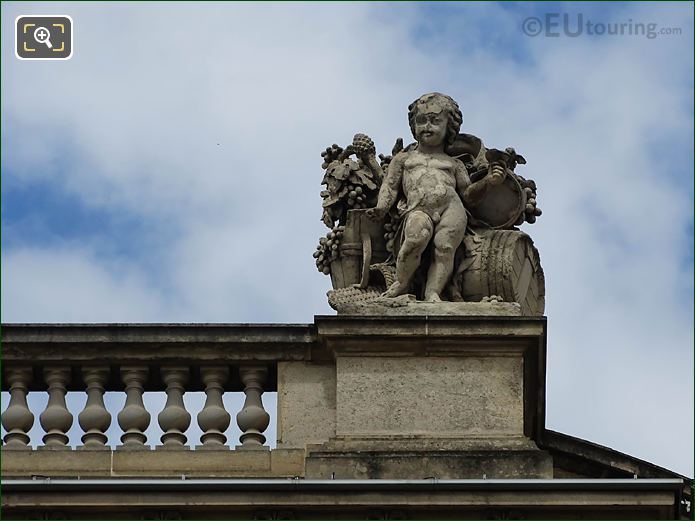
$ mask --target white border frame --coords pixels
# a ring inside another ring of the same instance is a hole
[[[15,56],[20,60],[27,61],[58,61],[71,59],[74,53],[74,23],[72,18],[70,15],[60,14],[28,14],[24,15],[20,15],[15,18],[14,27],[15,30],[14,37]],[[18,45],[17,30],[18,20],[21,18],[38,18],[40,17],[60,17],[67,18],[70,22],[70,34],[71,46],[70,53],[67,57],[47,58],[31,58],[21,57],[18,52],[17,43]]]

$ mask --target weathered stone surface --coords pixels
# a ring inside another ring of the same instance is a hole
[[[327,441],[335,435],[336,395],[336,370],[334,364],[311,364],[303,362],[279,362],[278,370],[277,446],[281,448],[304,448],[307,443],[318,443]]]
[[[306,454],[304,449],[294,449],[278,448],[270,451],[271,459],[271,470],[270,475],[273,477],[305,477],[305,456]]]
[[[13,451],[2,454],[2,477],[25,477],[37,475],[55,478],[59,477],[82,478],[138,477],[161,478],[185,476],[203,478],[262,477],[292,477],[304,475],[304,450],[276,449],[272,451],[155,451],[151,450],[131,451]]]
[[[521,357],[468,357],[369,357],[341,357],[337,359],[337,435],[423,435],[451,437],[463,437],[484,434],[492,436],[523,434],[523,365]]]
[[[112,456],[110,451],[74,451],[70,450],[54,451],[3,451],[1,461],[1,471],[3,478],[18,477],[29,477],[34,475],[52,477],[111,477],[111,468]]]
[[[522,476],[539,478],[552,476],[552,460],[531,439],[537,416],[537,356],[542,353],[540,339],[544,337],[543,320],[512,316],[453,317],[449,316],[347,316],[317,318],[318,333],[336,360],[336,434],[326,443],[307,446],[307,476],[358,479],[378,476],[384,479],[415,479],[430,476],[464,479],[489,476],[513,478]],[[417,306],[430,306],[425,302],[416,302]],[[493,306],[498,303],[486,303],[479,306]]]
[[[335,307],[339,315],[382,316],[457,316],[463,315],[470,316],[521,316],[521,306],[515,302],[438,302],[416,301],[413,295],[404,295],[394,298],[381,297],[373,300],[363,301],[347,301],[337,303]]]
[[[330,348],[354,344],[359,341],[363,347],[361,352],[368,356],[371,353],[378,352],[386,345],[396,344],[404,347],[408,344],[419,345],[422,341],[429,349],[441,345],[451,346],[453,352],[465,352],[472,347],[483,348],[490,352],[501,350],[509,350],[522,345],[526,348],[534,347],[545,335],[546,318],[541,317],[437,316],[408,316],[398,315],[382,317],[374,316],[323,316],[315,316],[319,339]]]
[[[217,484],[206,483],[197,486],[177,480],[158,487],[142,487],[140,483],[95,486],[55,490],[60,484],[54,483],[24,491],[13,485],[3,486],[3,519],[305,519],[577,519],[581,514],[581,519],[678,519],[675,484],[668,489],[657,483],[646,487],[634,482],[624,485],[623,490],[608,486],[597,488],[596,484],[576,485],[572,488],[550,482],[532,483],[523,487],[502,487],[490,479],[466,483],[452,484],[433,479],[422,480],[416,487],[413,483],[395,485],[391,482],[352,483],[335,479],[321,481],[290,480],[251,488],[243,483]]]
[[[118,451],[113,454],[113,475],[120,476],[169,477],[174,476],[220,477],[269,475],[271,467],[270,458],[270,451],[241,451],[237,450],[225,452],[197,451],[182,451],[152,451],[140,452]]]
[[[524,451],[537,450],[538,448],[534,441],[522,435],[514,436],[479,436],[457,437],[453,438],[441,436],[435,437],[428,435],[387,435],[361,436],[336,436],[326,443],[307,445],[307,451],[315,453],[324,451],[333,452],[356,452],[403,453],[444,451],[449,452],[478,452],[506,450],[511,451]]]
[[[435,477],[439,479],[475,479],[552,478],[552,459],[547,452],[537,450],[507,450],[483,451],[451,452],[440,450],[428,451],[416,450],[411,452],[403,451],[380,452],[374,451],[326,452],[310,452],[306,461],[306,477],[311,479],[423,479]]]

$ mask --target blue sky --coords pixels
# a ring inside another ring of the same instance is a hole
[[[347,143],[358,130],[372,135],[380,152],[388,152],[399,135],[408,139],[407,105],[421,93],[437,90],[453,95],[464,111],[464,129],[496,147],[513,146],[529,160],[520,173],[537,180],[543,217],[526,229],[538,246],[546,275],[549,328],[548,426],[692,475],[693,305],[693,8],[691,3],[354,3],[253,5],[232,3],[30,3],[2,2],[2,322],[311,322],[315,314],[332,313],[324,297],[330,281],[316,272],[310,255],[324,229],[320,221],[320,151],[330,143]],[[63,63],[21,62],[13,57],[13,23],[16,15],[47,12],[70,13],[75,22],[75,57]],[[661,28],[681,28],[681,35],[629,36],[529,37],[520,30],[526,17],[544,19],[548,13],[599,23],[656,23]]]

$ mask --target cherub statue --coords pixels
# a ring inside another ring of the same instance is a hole
[[[396,258],[396,279],[382,296],[393,297],[408,293],[414,274],[420,265],[423,252],[432,243],[432,258],[427,272],[424,299],[428,301],[442,301],[442,293],[453,273],[455,253],[462,243],[468,220],[466,209],[476,205],[485,197],[488,189],[503,182],[506,174],[504,164],[495,162],[489,164],[489,174],[473,184],[463,162],[447,154],[445,149],[454,143],[460,129],[463,117],[458,105],[451,97],[438,93],[430,93],[420,97],[409,106],[409,124],[417,144],[398,153],[391,161],[379,192],[376,206],[366,211],[370,218],[380,220],[389,212],[401,194],[397,207],[400,219],[400,238]]]

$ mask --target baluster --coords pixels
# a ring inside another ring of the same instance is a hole
[[[117,417],[119,425],[124,432],[121,438],[122,444],[117,449],[138,450],[150,450],[145,444],[147,439],[144,433],[150,423],[151,415],[145,408],[143,400],[144,385],[148,376],[148,368],[144,366],[125,366],[120,368],[122,380],[125,386],[126,400],[123,408],[119,413]]]
[[[45,380],[48,386],[49,399],[46,408],[40,415],[40,423],[46,433],[43,437],[44,446],[38,449],[59,449],[70,450],[68,443],[69,439],[66,433],[73,424],[73,416],[66,407],[66,386],[71,377],[71,371],[69,367],[45,367],[44,372]]]
[[[244,392],[246,396],[243,408],[237,415],[237,422],[242,432],[240,439],[242,445],[236,448],[247,449],[269,449],[264,445],[266,438],[262,433],[269,426],[270,416],[264,409],[261,396],[263,392],[263,384],[267,381],[268,371],[266,366],[241,366],[239,370],[242,382],[245,387]]]
[[[226,445],[226,437],[224,433],[229,426],[231,418],[230,414],[225,410],[222,398],[224,385],[228,379],[229,371],[228,367],[221,367],[203,366],[201,370],[201,377],[205,385],[206,399],[204,407],[197,416],[198,425],[203,432],[201,439],[203,445],[195,448],[202,449],[229,449]]]
[[[9,384],[10,400],[8,407],[2,415],[2,424],[7,432],[4,438],[5,445],[2,450],[31,450],[28,433],[34,422],[34,415],[30,410],[27,403],[28,387],[33,375],[31,367],[14,367],[7,370],[7,380]]]
[[[84,409],[78,416],[78,421],[85,434],[81,437],[83,444],[82,449],[92,450],[107,449],[106,443],[108,439],[105,433],[111,422],[111,414],[106,410],[103,399],[104,389],[109,373],[109,368],[105,366],[83,367],[82,372],[87,394],[87,401]]]
[[[155,448],[160,449],[189,449],[185,445],[187,438],[184,433],[190,425],[191,416],[185,408],[183,397],[185,391],[184,386],[188,382],[189,371],[188,367],[161,367],[162,379],[166,385],[167,400],[164,408],[158,415],[159,424],[164,434],[160,437],[163,445]]]

